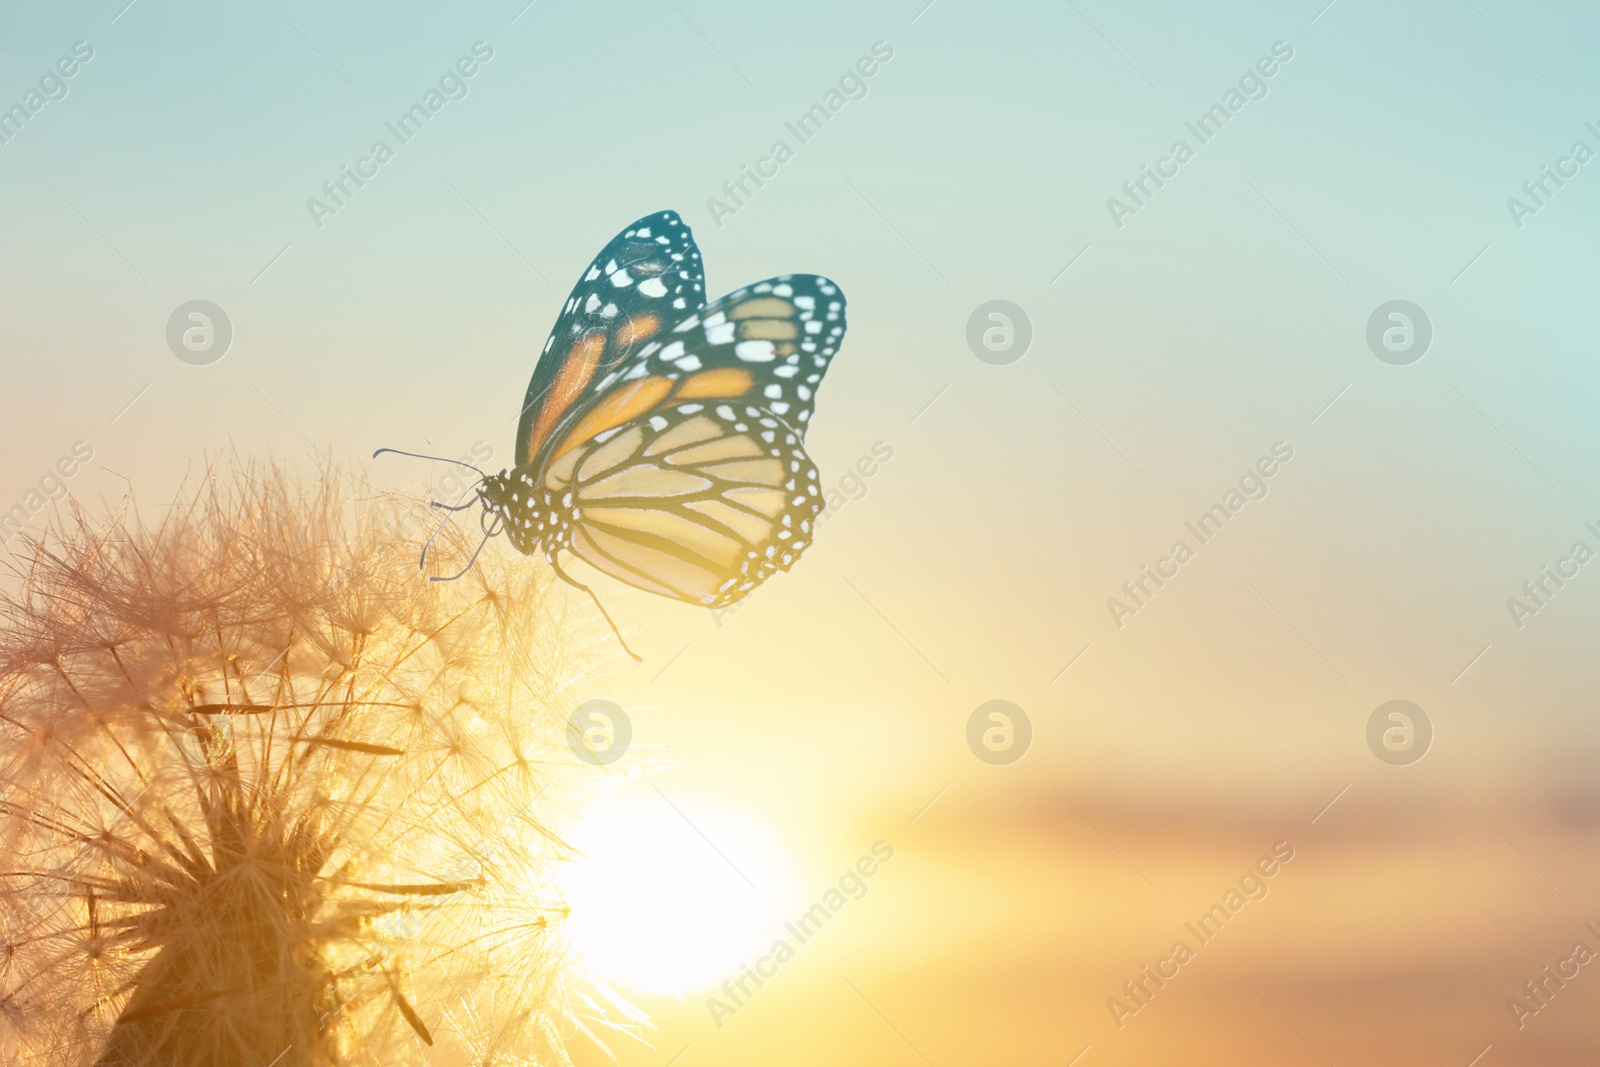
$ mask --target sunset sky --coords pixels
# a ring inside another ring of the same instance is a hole
[[[1586,944],[1600,954],[1600,730],[1593,639],[1600,616],[1600,540],[1598,312],[1600,170],[1600,77],[1590,54],[1600,14],[1580,3],[1273,3],[729,4],[714,0],[358,5],[96,1],[4,15],[0,109],[46,97],[0,148],[5,389],[0,397],[0,513],[64,488],[91,509],[133,490],[152,513],[215,455],[277,456],[309,474],[322,455],[363,466],[380,488],[444,492],[445,466],[369,454],[383,445],[506,467],[527,376],[569,289],[599,248],[633,218],[671,207],[695,230],[712,295],[785,271],[827,274],[849,298],[850,331],[821,388],[807,443],[837,504],[806,557],[731,613],[692,608],[597,579],[595,589],[644,662],[626,659],[586,597],[570,596],[602,661],[580,696],[616,702],[633,725],[628,755],[593,774],[592,865],[573,874],[573,930],[586,976],[649,1014],[652,1028],[607,1040],[623,1067],[1289,1064],[1559,1067],[1600,1054],[1600,963],[1583,966],[1542,1004],[1524,988]],[[194,366],[168,349],[168,317],[191,299],[222,307],[233,337],[221,360]],[[1032,724],[1026,755],[1000,766],[969,749],[969,717],[987,700],[1013,701]],[[998,298],[1029,317],[1032,344],[1012,363],[981,360],[966,339],[975,309]],[[1391,699],[1421,707],[1433,736],[1420,761],[1387,763],[1369,743],[1369,718]],[[1432,339],[1418,360],[1387,362],[1368,344],[1369,318],[1396,299],[1422,308]],[[1290,855],[1207,944],[1187,931],[1275,849]],[[1194,956],[1141,1004],[1126,992],[1183,940]],[[724,990],[782,941],[794,950],[736,1004]],[[388,129],[431,91],[443,99],[420,132]],[[785,927],[821,901],[829,917],[803,942]],[[1228,520],[1202,540],[1189,527],[1221,502]],[[790,127],[820,102],[830,118],[802,139]],[[1203,139],[1189,129],[1216,104],[1229,116]],[[346,167],[369,174],[327,209]],[[583,1067],[606,1058],[574,1036]]]

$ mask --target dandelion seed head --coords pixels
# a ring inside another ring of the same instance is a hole
[[[557,812],[549,771],[575,662],[541,573],[485,558],[459,583],[429,584],[415,570],[415,542],[397,536],[393,505],[336,471],[304,486],[269,465],[219,469],[153,520],[131,507],[101,523],[76,512],[62,527],[13,549],[24,563],[0,605],[0,1061],[8,1064],[249,1067],[344,1064],[567,1062],[562,1036],[588,1026],[573,1017],[554,927],[562,911],[550,875],[566,851],[552,828]],[[448,533],[437,542],[442,553],[471,551]]]

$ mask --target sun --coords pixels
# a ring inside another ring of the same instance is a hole
[[[571,912],[567,924],[572,951],[598,977],[636,993],[683,996],[713,986],[748,963],[773,939],[802,896],[799,876],[775,834],[764,823],[738,812],[668,795],[648,782],[595,810],[567,836],[581,854],[558,879]]]

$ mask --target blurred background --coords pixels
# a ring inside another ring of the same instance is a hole
[[[274,455],[306,470],[392,446],[506,466],[523,389],[562,300],[595,251],[636,216],[672,207],[696,230],[713,295],[782,271],[827,273],[850,298],[850,332],[822,390],[808,445],[837,498],[806,560],[732,612],[708,613],[607,584],[600,593],[645,662],[625,660],[590,609],[601,668],[580,687],[630,717],[632,748],[594,776],[608,784],[587,868],[573,880],[574,934],[590,977],[647,1011],[652,1028],[607,1040],[625,1067],[811,1064],[1583,1064],[1600,1054],[1600,968],[1569,962],[1579,941],[1600,953],[1595,634],[1600,615],[1600,552],[1595,363],[1600,100],[1594,5],[1467,0],[1182,4],[900,2],[769,5],[693,0],[340,5],[99,0],[5,13],[0,51],[2,144],[0,511],[41,525],[62,492],[93,508],[134,492],[151,513],[218,454]],[[168,342],[169,318],[193,299],[220,307],[232,337],[186,362]],[[1207,944],[1188,930],[1276,848],[1291,855]],[[369,465],[379,486],[440,493],[447,468],[391,457]],[[763,185],[725,191],[782,139],[793,153]],[[325,190],[383,140],[393,155],[333,200]],[[759,986],[725,992],[782,939],[795,947]],[[432,90],[440,105],[408,140],[387,129]],[[1158,990],[1146,973],[1182,939],[1193,954]],[[784,926],[820,901],[829,917],[803,944]],[[1204,544],[1187,526],[1219,502],[1230,517]],[[787,126],[820,102],[830,118],[803,142]],[[839,881],[881,842],[871,877]],[[581,1064],[606,1057],[575,1034]]]

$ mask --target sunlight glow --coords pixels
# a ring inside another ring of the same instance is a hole
[[[597,976],[637,993],[682,995],[711,987],[755,957],[802,895],[799,876],[777,838],[765,825],[740,813],[673,798],[671,802],[649,784],[593,813],[569,837],[582,854],[559,879],[571,910],[568,927],[573,950]]]

